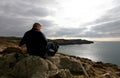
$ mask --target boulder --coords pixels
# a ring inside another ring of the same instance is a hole
[[[0,76],[0,78],[8,78],[10,77],[4,76]]]
[[[8,76],[9,70],[9,65],[6,61],[6,59],[2,58],[0,58],[0,78],[4,78],[7,74]]]
[[[16,52],[18,53],[22,53],[22,50],[16,47],[8,47],[2,51],[3,54],[6,55],[4,54],[15,53],[13,52],[17,53]]]
[[[66,57],[62,57],[64,58],[60,58],[60,62],[58,67],[62,69],[69,69],[71,73],[83,73],[83,71],[81,67],[80,62],[75,59],[71,58],[73,59]]]
[[[85,77],[90,78],[119,78],[120,76],[120,70],[119,66],[113,64],[100,62],[94,62],[88,59],[76,58],[75,56],[65,55],[67,54],[62,54],[58,53],[54,55],[56,56],[50,57],[49,56],[44,59],[38,56],[31,56],[27,55],[27,56],[22,53],[21,52],[19,49],[15,48],[5,48],[7,49],[2,52],[5,52],[4,56],[0,57],[0,78],[87,78]],[[87,72],[87,76],[86,74]]]
[[[47,58],[54,63],[59,69],[69,69],[71,73],[75,74],[79,74],[84,72],[83,71],[81,67],[80,61],[73,58],[71,58],[67,56],[63,56],[59,55],[61,56],[57,55],[55,57]]]
[[[0,58],[0,75],[1,77],[0,78],[5,77],[9,74],[11,70],[17,62],[24,58],[25,56],[22,54],[20,49],[13,47],[9,47],[5,49],[5,51],[4,49],[2,53],[5,54],[1,57]]]
[[[61,70],[57,71],[57,73],[53,75],[49,76],[49,78],[72,78],[73,77],[70,71],[66,69],[59,69]]]
[[[46,59],[40,58],[42,57],[34,56],[31,56],[27,57],[18,62],[14,67],[10,75],[11,75],[12,78],[51,78],[49,77],[54,78],[56,77],[61,78],[71,78],[72,76],[72,75],[69,70],[60,69],[56,68],[58,67],[50,61]]]
[[[39,78],[46,78],[46,71],[50,70],[49,69],[48,63],[43,59],[37,56],[30,56],[28,57],[27,57],[18,62],[14,67],[14,68],[11,74],[14,78],[34,78],[32,77]]]
[[[3,53],[3,58],[4,58],[6,63],[9,64],[10,67],[16,64],[17,62],[26,57],[22,52],[22,50],[18,48],[14,47],[6,47],[8,48],[4,49],[2,53]]]

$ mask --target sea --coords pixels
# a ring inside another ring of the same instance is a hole
[[[91,59],[91,60],[96,62],[101,61],[105,63],[111,63],[116,64],[120,66],[120,41],[96,41],[92,44],[82,44],[68,45],[64,45],[60,46],[59,50],[58,51],[58,52],[71,55],[77,56],[79,57]]]

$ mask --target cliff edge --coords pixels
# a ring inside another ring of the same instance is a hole
[[[26,54],[23,54],[21,50],[17,48],[13,47],[9,47],[5,49],[4,48],[3,52],[0,57],[0,78],[120,78],[120,67],[114,64],[99,62],[95,62],[91,60],[86,58],[82,58],[70,55],[69,55],[58,53],[54,56],[53,57],[47,56],[46,59],[44,59],[38,56],[30,56]]]

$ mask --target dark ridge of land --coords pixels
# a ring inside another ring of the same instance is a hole
[[[48,41],[56,42],[60,45],[65,45],[78,44],[90,44],[95,42],[86,40],[79,39],[48,39]],[[21,37],[0,37],[0,41],[4,40],[2,41],[6,40],[7,42],[18,43],[21,39]]]
[[[48,40],[51,41],[56,42],[60,45],[66,45],[79,44],[90,44],[95,42],[86,40],[79,39],[57,39],[53,40]]]

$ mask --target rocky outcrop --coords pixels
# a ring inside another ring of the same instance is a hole
[[[86,58],[82,58],[74,56],[58,53],[55,56],[51,57],[46,57],[46,59],[44,59],[38,56],[30,56],[26,54],[21,53],[19,49],[17,48],[11,47],[13,48],[8,48],[3,51],[8,52],[6,53],[2,56],[0,58],[0,78],[120,78],[120,70],[119,66],[113,64],[100,62],[95,62],[90,60]]]
[[[48,39],[48,41],[56,42],[60,45],[66,45],[79,44],[90,44],[95,42],[92,41],[85,40],[79,39],[58,39],[52,40]]]
[[[75,44],[88,44],[93,43],[95,42],[83,39],[48,39],[48,41],[56,42],[60,45],[69,45],[72,44],[70,45]],[[14,47],[17,46],[19,42],[21,39],[22,38],[16,37],[0,37],[0,41],[1,45],[0,44],[0,49],[2,49],[2,50],[7,47],[12,47],[10,46]]]

